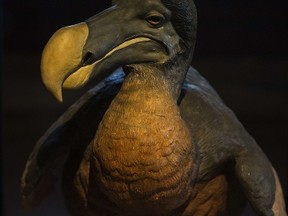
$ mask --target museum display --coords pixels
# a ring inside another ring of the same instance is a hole
[[[46,87],[59,102],[63,101],[62,90],[81,88],[90,81],[96,85],[85,94],[56,121],[38,141],[27,162],[21,181],[21,191],[23,207],[29,209],[41,204],[52,191],[57,181],[56,171],[63,166],[62,185],[66,205],[71,215],[76,216],[165,216],[241,215],[248,202],[258,216],[286,216],[285,206],[281,187],[276,172],[263,152],[211,86],[191,65],[196,40],[197,22],[197,13],[193,0],[114,0],[111,7],[81,23],[62,28],[53,35],[44,49],[41,62],[42,79]]]

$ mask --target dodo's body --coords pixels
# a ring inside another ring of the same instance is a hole
[[[99,83],[87,93],[56,121],[38,142],[27,163],[22,179],[21,186],[24,206],[29,208],[37,204],[47,195],[53,185],[53,171],[64,160],[63,187],[66,203],[71,215],[79,216],[116,215],[122,216],[142,215],[169,216],[240,215],[247,199],[258,215],[286,215],[281,189],[277,176],[265,155],[239,122],[231,110],[225,106],[217,94],[205,79],[190,66],[195,43],[196,27],[196,11],[192,0],[130,0],[114,1],[112,7],[80,24],[60,29],[49,41],[43,53],[42,64],[42,76],[45,84],[58,100],[62,101],[62,88],[77,88],[85,84],[92,77]],[[123,66],[123,70],[115,70]]]

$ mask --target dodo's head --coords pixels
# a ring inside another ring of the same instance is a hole
[[[81,23],[75,25],[62,28],[53,35],[47,44],[43,52],[41,66],[43,82],[51,93],[60,101],[62,101],[62,87],[71,89],[82,87],[86,82],[93,78],[99,81],[108,76],[117,68],[129,65],[146,64],[150,64],[161,68],[167,72],[167,76],[173,77],[175,83],[183,81],[191,60],[195,44],[197,16],[193,0],[114,0],[111,7]]]

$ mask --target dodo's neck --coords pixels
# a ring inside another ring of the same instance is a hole
[[[181,90],[182,85],[185,79],[186,73],[184,72],[189,70],[189,64],[183,64],[183,62],[175,61],[170,63],[165,66],[158,67],[153,65],[136,65],[128,66],[124,67],[125,74],[128,74],[126,78],[124,83],[123,88],[127,88],[131,85],[137,85],[137,87],[141,92],[145,94],[145,93],[150,94],[152,90],[161,97],[162,94],[165,94],[166,97],[177,103]],[[138,88],[142,88],[141,90]]]
[[[178,90],[175,89],[176,86],[169,79],[165,73],[165,71],[158,68],[147,65],[134,65],[129,68],[129,72],[128,72],[123,84],[121,91],[125,93],[129,92],[130,95],[135,97],[134,93],[139,93],[138,98],[146,101],[153,97],[155,105],[158,103],[165,107],[165,103],[163,104],[163,99],[164,97],[167,104],[167,100],[168,101],[173,104],[177,102],[178,94]],[[127,72],[127,68],[124,68],[125,72]],[[150,105],[153,106],[153,104]]]
[[[99,126],[93,146],[93,151],[95,160],[95,164],[99,164],[98,169],[98,183],[108,198],[114,200],[124,208],[128,206],[138,209],[139,206],[146,206],[147,210],[152,212],[156,209],[163,208],[161,211],[169,211],[182,205],[188,198],[192,189],[194,161],[193,160],[193,145],[189,129],[181,117],[177,103],[177,99],[171,89],[171,83],[165,77],[163,73],[155,68],[136,66],[127,75],[121,89],[112,102],[103,119]]]

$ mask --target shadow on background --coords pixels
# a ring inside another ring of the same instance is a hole
[[[228,106],[232,108],[246,128],[256,140],[272,162],[278,172],[285,191],[287,191],[288,173],[287,141],[288,137],[288,51],[287,12],[288,4],[287,0],[264,1],[252,0],[195,0],[198,9],[199,19],[199,24],[197,44],[193,66],[205,76],[216,89]],[[42,206],[34,211],[27,213],[21,212],[19,194],[19,180],[26,160],[36,141],[67,107],[72,103],[87,89],[65,93],[65,104],[57,104],[47,92],[41,83],[39,67],[42,49],[49,38],[60,27],[80,22],[109,6],[109,1],[99,0],[30,0],[26,1],[14,0],[3,0],[4,28],[4,53],[0,60],[4,62],[3,103],[3,126],[4,140],[2,161],[4,169],[4,216],[67,215],[59,190]]]

